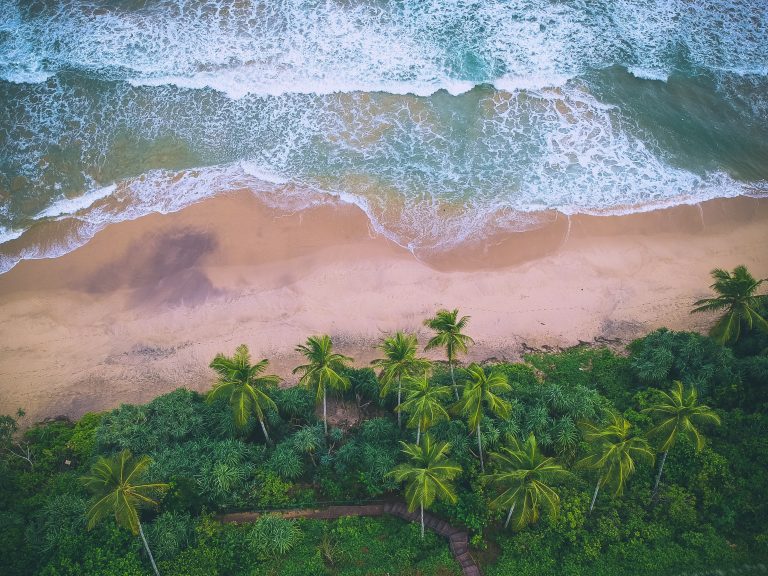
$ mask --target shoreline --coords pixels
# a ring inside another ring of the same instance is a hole
[[[111,408],[123,402],[143,402],[179,386],[202,391],[209,388],[214,378],[207,365],[217,352],[231,353],[238,344],[247,343],[254,357],[271,359],[270,370],[294,382],[289,370],[301,359],[292,349],[312,334],[330,333],[337,350],[355,358],[355,366],[364,366],[377,355],[373,346],[383,334],[399,329],[418,332],[422,346],[428,334],[420,322],[443,306],[473,317],[466,331],[478,342],[465,360],[517,359],[523,345],[563,347],[601,338],[626,342],[659,327],[704,330],[712,318],[689,313],[693,301],[709,294],[710,269],[746,264],[757,278],[768,276],[768,200],[743,196],[620,216],[547,215],[548,223],[535,230],[508,234],[435,255],[413,254],[374,232],[365,214],[355,206],[340,203],[289,213],[269,208],[246,190],[207,199],[170,215],[155,214],[109,226],[80,248],[54,259],[24,261],[0,277],[0,414],[26,408],[30,422],[57,415],[78,416],[87,411]]]

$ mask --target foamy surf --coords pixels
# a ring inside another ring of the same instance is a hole
[[[410,202],[402,198],[383,200],[381,195],[362,185],[363,195],[343,190],[325,190],[292,182],[250,162],[240,162],[235,164],[174,172],[154,171],[85,195],[81,201],[59,202],[55,220],[67,224],[65,237],[48,237],[45,243],[29,244],[24,237],[26,230],[0,231],[0,273],[6,273],[22,260],[56,258],[79,248],[109,225],[140,218],[153,213],[166,214],[175,212],[214,196],[248,189],[267,205],[280,211],[295,212],[339,202],[357,206],[368,216],[372,230],[419,256],[449,250],[466,243],[473,243],[505,233],[520,232],[536,228],[545,220],[543,213],[558,212],[567,216],[582,213],[598,215],[620,215],[664,209],[681,204],[696,204],[710,199],[743,195],[768,196],[768,181],[747,188],[721,172],[704,179],[684,175],[692,188],[677,196],[650,200],[643,204],[584,207],[580,205],[549,206],[542,204],[513,205],[502,197],[479,199],[454,204],[434,199],[429,202]],[[49,215],[41,215],[42,226]]]
[[[247,1],[234,4],[199,0],[100,3],[72,0],[34,4],[0,0],[0,183],[0,227],[5,271],[21,258],[36,258],[71,250],[113,222],[176,211],[208,197],[242,187],[254,190],[275,206],[294,211],[332,200],[355,204],[368,214],[373,229],[413,251],[446,249],[500,232],[536,226],[536,211],[607,214],[622,213],[750,193],[768,179],[768,42],[768,5],[757,0],[563,3],[490,0],[482,3],[436,0],[365,2]],[[53,245],[30,246],[29,229],[49,220],[68,225],[68,237]]]

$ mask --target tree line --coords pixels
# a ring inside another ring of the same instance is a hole
[[[645,434],[616,411],[607,411],[599,421],[578,421],[578,428],[587,453],[569,468],[555,456],[544,455],[533,431],[523,438],[509,433],[496,449],[485,455],[481,427],[484,418],[507,419],[514,408],[509,397],[514,387],[505,371],[472,363],[461,369],[457,361],[475,341],[464,332],[471,319],[455,310],[440,310],[423,324],[435,332],[424,349],[444,349],[450,374],[450,386],[433,378],[434,363],[420,355],[417,335],[400,332],[382,339],[378,348],[383,356],[371,363],[378,371],[381,398],[396,396],[397,426],[415,430],[414,442],[400,441],[405,460],[386,473],[403,487],[409,511],[421,510],[423,538],[423,512],[439,500],[456,503],[455,479],[464,472],[460,464],[450,459],[451,442],[432,439],[430,428],[458,417],[466,423],[467,433],[475,436],[480,473],[477,480],[492,490],[489,507],[506,511],[504,525],[518,531],[538,521],[542,511],[553,518],[561,507],[557,486],[578,471],[586,471],[593,477],[594,489],[589,508],[592,512],[601,489],[607,488],[619,497],[640,463],[657,468],[648,506],[655,504],[667,455],[683,437],[699,451],[705,446],[704,427],[721,424],[719,415],[699,401],[696,387],[674,379],[669,390],[661,393],[656,402],[640,410],[654,421]],[[88,513],[88,528],[109,516],[140,537],[155,572],[159,574],[140,523],[139,509],[156,506],[169,484],[141,482],[150,460],[125,449],[110,457],[101,457],[81,481],[95,496]],[[248,348],[241,344],[232,356],[218,354],[210,364],[218,379],[207,396],[209,402],[225,399],[231,408],[234,424],[242,430],[252,416],[259,424],[266,443],[272,445],[266,414],[278,410],[273,396],[281,378],[267,373],[268,359],[252,363]],[[763,281],[754,279],[742,265],[731,272],[713,270],[715,297],[697,301],[693,312],[724,311],[711,330],[712,339],[723,345],[736,343],[744,330],[758,329],[768,332],[768,324],[759,312],[761,297],[755,294]],[[296,348],[307,361],[293,370],[302,385],[312,392],[317,406],[322,406],[323,432],[328,437],[327,394],[349,390],[352,358],[334,352],[329,335],[312,336]]]

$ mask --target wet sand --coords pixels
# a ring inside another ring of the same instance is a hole
[[[421,321],[440,307],[456,308],[472,317],[467,332],[477,340],[468,359],[518,359],[524,347],[563,347],[585,342],[626,342],[655,328],[706,330],[712,317],[688,314],[694,300],[709,295],[710,269],[746,264],[756,277],[768,277],[768,200],[737,198],[626,216],[565,216],[553,212],[542,216],[549,223],[534,231],[510,234],[439,255],[414,255],[373,232],[365,215],[357,207],[339,204],[286,214],[266,207],[249,191],[212,198],[171,215],[152,215],[107,227],[82,248],[56,259],[25,261],[0,277],[0,414],[25,408],[29,422],[60,414],[75,416],[129,402],[143,402],[179,386],[202,391],[210,387],[213,376],[207,365],[217,352],[231,353],[238,344],[248,343],[255,358],[270,358],[272,370],[294,383],[290,370],[302,360],[292,349],[310,334],[330,333],[338,349],[364,366],[376,356],[375,343],[385,334],[398,329],[417,331],[423,344],[428,335]],[[42,228],[40,235],[56,233]]]

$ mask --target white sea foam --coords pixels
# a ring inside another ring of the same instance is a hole
[[[768,4],[761,0],[622,1],[571,5],[543,0],[490,0],[481,3],[440,0],[407,0],[403,2],[353,3],[260,0],[235,4],[197,0],[161,0],[139,9],[98,9],[83,0],[60,0],[30,14],[21,2],[0,0],[0,76],[22,78],[21,63],[28,74],[23,81],[41,81],[60,69],[107,70],[138,85],[174,84],[186,88],[213,88],[238,99],[246,94],[327,93],[360,90],[426,95],[442,88],[457,94],[478,83],[511,82],[520,86],[539,84],[542,78],[572,77],[588,70],[619,64],[653,72],[654,80],[676,68],[679,49],[695,65],[717,70],[747,70],[765,74],[768,55]]]
[[[504,195],[468,198],[464,203],[452,204],[433,197],[430,201],[404,199],[399,210],[392,212],[391,204],[380,195],[359,194],[346,190],[324,190],[312,186],[300,187],[294,194],[282,188],[287,182],[253,163],[236,163],[227,165],[188,170],[179,173],[162,170],[153,171],[110,187],[112,201],[104,203],[93,202],[76,210],[58,214],[59,219],[69,217],[76,224],[66,237],[45,246],[27,246],[15,253],[0,253],[0,274],[8,271],[21,260],[59,257],[86,243],[98,232],[111,224],[136,219],[151,213],[173,213],[209,197],[235,190],[250,189],[269,205],[285,210],[296,211],[331,202],[341,202],[355,205],[365,212],[376,232],[414,252],[444,250],[505,231],[522,231],[538,224],[540,219],[533,214],[544,210],[556,210],[562,213],[625,214],[659,209],[683,203],[693,204],[714,198],[748,194],[751,190],[722,173],[716,173],[704,179],[672,170],[668,174],[668,182],[656,183],[657,191],[640,204],[592,206],[562,204],[556,206],[529,201],[520,205]],[[2,242],[20,237],[23,232],[0,230]],[[768,183],[758,183],[751,191],[756,194],[768,193]],[[665,186],[688,185],[688,189],[663,190]],[[578,199],[578,193],[569,197]]]
[[[654,80],[663,82],[667,82],[669,77],[668,71],[643,68],[635,66],[631,66],[627,69],[632,75],[639,79]]]
[[[0,226],[0,245],[6,242],[9,242],[19,237],[24,233],[25,229],[12,229]]]
[[[88,192],[76,198],[63,198],[55,202],[47,208],[36,215],[36,219],[48,218],[72,215],[90,207],[96,202],[112,194],[116,189],[116,184],[108,185]]]

